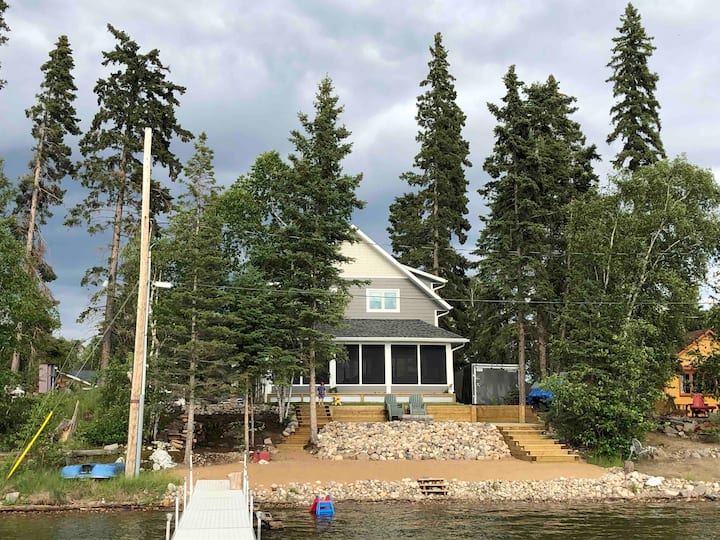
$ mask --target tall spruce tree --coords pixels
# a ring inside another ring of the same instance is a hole
[[[62,205],[65,192],[60,185],[64,178],[75,174],[76,168],[71,159],[72,151],[65,141],[66,135],[80,135],[79,123],[73,103],[77,92],[72,73],[74,66],[72,51],[67,36],[61,34],[54,49],[49,53],[50,59],[40,67],[44,77],[35,105],[26,110],[26,115],[32,122],[32,134],[35,141],[33,160],[29,163],[31,174],[21,180],[16,212],[19,216],[21,236],[25,241],[26,252],[33,264],[34,269],[47,281],[54,279],[52,271],[43,260],[43,245],[35,234],[52,214],[51,207]]]
[[[617,28],[619,35],[613,38],[614,45],[612,57],[608,65],[614,72],[607,81],[613,83],[613,96],[616,102],[611,109],[611,117],[614,128],[607,138],[608,145],[619,138],[623,147],[612,162],[616,168],[626,167],[632,171],[666,157],[660,134],[661,126],[659,115],[660,105],[655,96],[658,74],[649,70],[648,61],[656,47],[652,45],[653,38],[648,36],[641,22],[640,14],[632,4],[628,3],[621,21],[622,25]]]
[[[166,361],[165,369],[184,390],[187,406],[185,463],[190,464],[195,428],[194,409],[199,398],[227,394],[230,382],[237,382],[236,338],[233,330],[236,314],[231,309],[233,292],[227,289],[230,276],[230,260],[224,255],[222,223],[218,209],[219,195],[212,164],[213,152],[207,145],[207,138],[203,132],[195,143],[195,152],[186,165],[185,176],[186,192],[179,198],[179,212],[172,218],[168,246],[173,259],[169,276],[175,285],[163,301],[164,323],[167,327],[166,357],[174,362],[171,369]]]
[[[0,47],[8,41],[7,33],[10,29],[5,20],[5,13],[8,7],[8,3],[4,0],[0,0]],[[0,79],[0,90],[4,87],[7,81]]]
[[[478,240],[479,275],[492,279],[498,298],[492,300],[502,301],[511,308],[507,321],[516,328],[514,340],[519,370],[519,381],[524,381],[528,308],[525,302],[530,293],[530,277],[542,273],[537,260],[531,253],[541,251],[544,228],[533,218],[541,213],[539,202],[541,188],[534,180],[527,166],[534,150],[530,137],[530,126],[521,94],[523,84],[515,74],[515,67],[511,66],[504,78],[506,93],[503,99],[504,107],[488,103],[488,108],[498,122],[494,130],[495,138],[494,153],[485,160],[484,168],[492,179],[478,192],[488,201],[489,213],[486,217],[480,216],[485,225]],[[524,403],[525,392],[523,384],[519,384],[520,403]]]
[[[453,76],[449,72],[448,54],[442,42],[441,32],[434,35],[434,45],[430,48],[429,75],[419,85],[427,90],[417,98],[417,121],[420,128],[415,140],[420,143],[420,150],[414,161],[415,171],[404,173],[401,177],[414,190],[395,199],[390,208],[390,225],[388,229],[394,253],[402,263],[425,270],[448,280],[444,293],[454,307],[449,317],[441,319],[444,325],[463,334],[467,332],[465,321],[465,303],[452,300],[466,298],[469,285],[466,275],[469,261],[454,248],[453,243],[465,244],[470,226],[467,216],[467,181],[464,170],[472,165],[468,159],[469,143],[461,137],[466,117],[458,105]]]
[[[526,350],[538,351],[536,374],[544,375],[547,370],[548,358],[547,347],[555,327],[553,310],[549,309],[564,293],[568,259],[564,235],[570,202],[590,189],[597,181],[591,163],[598,157],[594,146],[587,146],[579,125],[569,118],[575,112],[574,99],[561,93],[557,82],[551,75],[545,83],[525,87],[511,66],[504,79],[506,90],[503,107],[489,103],[490,112],[497,118],[494,153],[486,159],[484,167],[492,179],[479,192],[488,201],[489,215],[480,219],[486,224],[478,240],[480,290],[492,295],[482,309],[489,312],[488,318],[497,328],[495,335],[514,344],[523,381],[526,362]],[[508,326],[515,326],[515,335],[511,340],[506,331]],[[485,340],[499,339],[486,334]],[[503,351],[496,343],[491,349]],[[521,399],[525,398],[521,384]]]
[[[76,169],[71,159],[72,150],[65,142],[66,135],[80,135],[79,123],[73,103],[77,91],[72,73],[74,66],[72,52],[67,36],[61,35],[49,55],[50,59],[40,67],[44,77],[35,105],[25,111],[32,124],[31,132],[35,142],[32,159],[29,165],[31,173],[20,180],[15,212],[18,219],[19,236],[24,240],[29,270],[42,282],[52,281],[57,277],[44,258],[45,247],[40,234],[40,226],[45,224],[48,217],[52,217],[51,206],[62,205],[65,192],[60,185],[67,175],[74,175]],[[12,371],[19,371],[21,359],[17,350],[11,364]],[[19,334],[37,334],[41,329],[18,328]],[[49,289],[45,288],[46,294],[51,295]]]
[[[106,278],[105,299],[102,329],[101,369],[108,368],[113,338],[113,322],[118,283],[118,270],[122,235],[131,236],[137,228],[141,188],[143,139],[144,129],[149,126],[153,131],[152,146],[152,159],[154,164],[166,167],[169,177],[174,180],[181,170],[181,164],[170,148],[171,141],[176,137],[183,141],[191,140],[192,134],[181,127],[176,119],[175,110],[179,104],[178,97],[185,92],[185,88],[167,80],[168,68],[161,63],[159,50],[155,49],[143,54],[139,46],[125,33],[108,24],[108,29],[118,42],[114,49],[103,53],[103,65],[118,68],[107,79],[99,79],[94,89],[100,107],[93,120],[89,129],[79,143],[84,159],[81,172],[81,182],[90,192],[83,203],[71,210],[68,223],[72,225],[87,222],[91,235],[111,228],[110,253],[106,267],[96,267],[88,271],[82,284],[98,284]],[[152,190],[151,209],[156,212],[168,209],[169,194],[155,183]],[[113,216],[107,221],[97,220],[98,210],[110,208]]]
[[[314,104],[315,114],[313,118],[303,113],[298,114],[302,130],[292,130],[290,140],[296,150],[289,156],[291,168],[276,175],[274,184],[265,192],[264,224],[265,237],[272,241],[261,243],[253,255],[258,266],[285,296],[284,301],[288,321],[293,321],[292,330],[299,348],[302,363],[309,375],[311,402],[315,400],[316,365],[328,363],[336,351],[328,326],[336,326],[342,321],[348,298],[348,289],[353,283],[342,278],[340,265],[348,260],[341,252],[341,244],[356,241],[350,220],[354,211],[364,206],[355,193],[363,175],[345,175],[342,162],[351,153],[351,145],[347,140],[351,133],[338,121],[343,109],[339,104],[330,78],[326,77],[320,83]],[[317,443],[317,416],[315,407],[310,407],[311,443]]]
[[[29,164],[30,174],[20,180],[15,212],[18,219],[19,236],[24,240],[29,270],[42,282],[52,281],[57,277],[44,258],[45,247],[40,234],[40,228],[52,214],[51,207],[63,204],[65,191],[61,186],[62,180],[69,175],[74,175],[76,169],[71,159],[72,151],[65,141],[66,135],[80,135],[79,123],[73,103],[77,92],[72,73],[74,66],[72,51],[67,36],[61,35],[49,55],[50,59],[41,66],[44,77],[40,87],[40,93],[36,95],[37,103],[26,111],[26,115],[32,122],[31,132],[35,142],[32,159]],[[42,330],[38,328],[19,328],[19,335],[32,335],[36,342]],[[11,369],[17,372],[20,368],[21,359],[17,350],[13,356]],[[45,287],[46,295],[51,296],[49,289]]]
[[[592,167],[592,162],[599,159],[595,145],[586,146],[586,139],[579,124],[570,118],[576,111],[575,98],[561,93],[558,81],[551,75],[544,84],[532,84],[526,91],[526,106],[530,123],[529,138],[535,150],[527,163],[530,174],[541,188],[539,201],[540,212],[534,219],[544,227],[543,252],[533,254],[539,261],[544,272],[534,276],[532,287],[532,297],[536,302],[533,307],[533,322],[537,355],[537,373],[542,379],[547,373],[549,360],[548,348],[551,336],[557,331],[561,333],[563,328],[556,328],[555,322],[557,311],[551,304],[565,295],[568,268],[572,263],[572,258],[567,252],[566,230],[570,203],[590,190],[599,181]]]

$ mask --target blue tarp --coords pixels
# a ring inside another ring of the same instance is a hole
[[[537,406],[541,404],[548,404],[552,400],[554,396],[552,392],[538,388],[539,387],[532,387],[527,396],[527,404],[533,406]]]

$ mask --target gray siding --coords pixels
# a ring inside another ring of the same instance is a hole
[[[352,298],[345,312],[345,317],[349,319],[418,319],[426,322],[435,325],[435,310],[439,308],[435,301],[430,298],[427,292],[421,289],[407,278],[375,278],[367,285],[359,287],[352,287],[350,291]],[[365,293],[365,289],[400,289],[400,312],[368,312]]]

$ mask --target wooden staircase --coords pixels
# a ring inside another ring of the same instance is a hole
[[[509,448],[512,456],[525,461],[540,462],[572,462],[579,461],[579,456],[558,441],[544,434],[544,427],[540,424],[497,424]]]
[[[445,496],[448,494],[448,487],[444,479],[426,477],[417,479],[418,486],[421,493],[426,496],[436,495]]]
[[[277,448],[284,449],[302,449],[309,442],[310,436],[310,404],[296,404],[295,410],[299,425],[297,430],[279,444]],[[317,425],[318,431],[328,423],[333,421],[330,405],[316,405],[317,417]]]

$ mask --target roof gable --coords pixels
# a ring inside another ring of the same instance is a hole
[[[355,226],[355,232],[359,241],[355,243],[344,243],[341,248],[344,255],[353,260],[341,265],[341,272],[344,277],[350,279],[362,279],[386,277],[402,277],[408,279],[429,297],[439,304],[440,308],[448,311],[453,307],[440,297],[426,282],[419,278],[414,271],[399,262],[391,255]],[[417,271],[426,278],[434,277],[437,283],[444,283],[443,279],[421,271]]]
[[[701,356],[708,356],[714,353],[720,352],[720,344],[717,340],[714,331],[708,330],[693,332],[686,337],[689,341],[688,345],[677,354],[684,366],[688,364],[697,357],[698,353]]]

